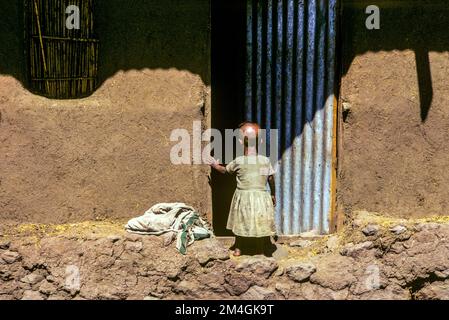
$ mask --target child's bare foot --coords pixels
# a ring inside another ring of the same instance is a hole
[[[233,254],[235,256],[240,256],[241,254],[241,253],[240,249],[236,248],[235,247]]]

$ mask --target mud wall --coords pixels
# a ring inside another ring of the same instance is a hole
[[[139,215],[155,203],[178,201],[193,205],[204,214],[210,213],[210,201],[207,176],[210,170],[204,166],[173,166],[169,156],[173,143],[169,141],[171,130],[184,127],[192,132],[192,121],[201,121],[206,127],[210,108],[209,23],[209,0],[179,1],[127,1],[125,7],[122,1],[97,1],[95,10],[100,46],[100,86],[94,94],[87,98],[75,100],[52,100],[32,94],[26,89],[21,1],[2,1],[2,18],[0,22],[0,146],[0,219],[25,222],[58,223],[90,219],[125,218]]]
[[[351,1],[343,4],[342,29],[342,66],[341,103],[344,107],[340,140],[338,197],[339,203],[347,212],[358,209],[381,212],[408,217],[447,214],[449,209],[448,167],[449,163],[449,89],[448,85],[449,57],[449,34],[446,29],[449,22],[449,4],[441,1],[368,1]],[[377,4],[380,9],[380,30],[367,30],[365,26],[365,7],[369,4]]]

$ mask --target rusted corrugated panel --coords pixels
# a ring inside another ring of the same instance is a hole
[[[329,229],[329,219],[331,208],[332,137],[333,131],[335,49],[336,27],[336,0],[247,0],[247,40],[246,119],[258,122],[267,129],[279,129],[278,150],[278,171],[276,176],[277,198],[276,218],[279,234],[289,235],[312,230],[327,233]]]

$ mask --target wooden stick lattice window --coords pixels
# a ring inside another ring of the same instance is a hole
[[[87,96],[95,90],[97,84],[98,54],[99,41],[96,36],[94,27],[93,0],[25,0],[25,22],[28,69],[28,77],[30,90],[50,98],[78,98]],[[69,28],[66,21],[70,16],[70,6],[79,10],[79,24],[74,28]]]

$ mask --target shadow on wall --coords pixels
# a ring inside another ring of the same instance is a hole
[[[209,27],[209,0],[191,0],[187,1],[177,0],[133,0],[124,2],[120,0],[101,0],[96,2],[96,16],[98,34],[100,39],[100,53],[99,80],[100,84],[119,70],[150,68],[170,68],[185,69],[201,76],[203,81],[206,85],[210,85],[210,75],[209,64],[204,62],[209,60],[209,32],[204,32],[204,28]]]
[[[23,14],[23,1],[17,0],[16,1],[0,0],[1,15],[0,24],[0,74],[7,75],[11,75],[24,84],[26,79],[25,72],[24,37]]]
[[[343,25],[342,31],[343,43],[341,47],[342,74],[345,75],[349,69],[355,57],[369,51],[413,50],[415,54],[416,67],[419,90],[421,120],[425,123],[431,107],[433,98],[433,89],[429,57],[429,51],[435,51],[440,52],[449,51],[449,33],[447,29],[449,22],[449,2],[440,0],[426,1],[385,1],[360,0],[356,1],[343,1],[342,16],[341,20]],[[377,5],[380,9],[380,30],[368,30],[365,26],[365,21],[368,16],[365,12],[365,8],[369,5]]]
[[[204,29],[209,27],[209,0],[191,0],[187,1],[173,0],[130,0],[125,3],[120,0],[100,0],[95,2],[95,21],[97,33],[100,40],[99,59],[99,87],[106,80],[120,70],[140,69],[173,68],[184,70],[200,75],[206,85],[210,84],[210,75],[209,65],[204,62],[209,60],[209,31]],[[11,75],[27,86],[26,81],[24,32],[23,17],[23,0],[0,0],[0,5],[2,16],[0,20],[0,74]]]

